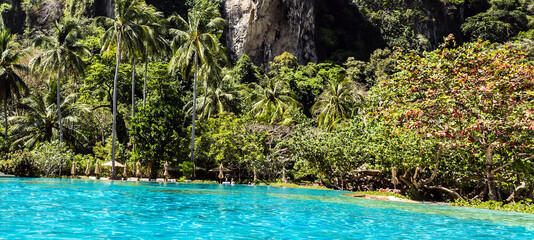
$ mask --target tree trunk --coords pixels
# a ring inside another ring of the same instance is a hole
[[[518,185],[506,200],[504,201],[506,202],[515,202],[515,199],[520,190],[526,189],[526,184],[525,182],[521,182],[519,187]]]
[[[132,60],[132,121],[135,116],[135,69],[136,63],[135,54]],[[132,151],[135,152],[135,137],[132,136]]]
[[[254,176],[253,180],[255,183],[258,179],[257,178],[257,170],[255,166],[254,166],[253,170]]]
[[[493,201],[497,201],[497,195],[494,172],[493,171],[493,151],[492,146],[489,146],[486,151],[486,174],[487,174],[486,178],[489,194],[489,199]]]
[[[60,84],[61,74],[61,70],[58,70],[57,85],[57,99],[58,115],[59,127],[60,135],[59,133],[60,142],[63,142],[63,138],[62,123],[61,111],[60,100]]]
[[[194,156],[195,136],[195,129],[196,109],[196,89],[198,73],[198,56],[195,56],[195,68],[194,83],[193,87],[194,91],[193,100],[192,124],[191,143],[191,161],[193,164],[193,179],[195,179],[195,161]]]
[[[8,125],[7,108],[7,102],[8,96],[7,89],[8,88],[4,89],[4,109],[5,125],[5,139],[7,142],[8,136]]]
[[[147,169],[147,174],[149,178],[150,179],[154,179],[153,176],[153,172],[152,170],[153,164],[151,160],[148,164]]]
[[[111,156],[112,160],[112,177],[113,179],[117,179],[116,171],[115,166],[115,153],[116,131],[116,126],[117,104],[117,95],[116,97],[117,87],[118,73],[121,55],[121,40],[122,39],[118,38],[117,43],[116,66],[114,81],[113,86],[113,114],[112,135],[112,152]]]
[[[147,77],[148,61],[148,56],[147,57],[145,61],[145,66],[144,79],[143,96],[143,107],[147,106],[146,105],[146,95],[147,81]],[[148,54],[148,49],[146,53],[148,55]]]
[[[135,70],[136,62],[135,58],[133,58],[132,61],[132,120],[135,115],[135,74],[136,68]]]
[[[471,199],[470,199],[471,201],[474,200],[482,201],[486,195],[488,191],[487,185],[484,185],[484,187],[481,192]]]
[[[283,166],[283,175],[282,179],[283,183],[287,183],[286,172],[285,166]]]
[[[202,108],[201,114],[202,114],[200,119],[201,123],[204,119],[205,117],[205,111],[207,95],[208,88],[207,87],[207,82],[204,86],[205,90],[204,88],[204,98]]]
[[[343,174],[340,175],[341,185],[341,190],[344,190],[344,183],[345,185],[344,181]]]
[[[434,189],[442,191],[449,195],[451,197],[455,199],[465,199],[461,195],[454,191],[450,189],[440,186],[424,186],[428,189]]]

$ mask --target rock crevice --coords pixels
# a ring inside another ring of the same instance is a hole
[[[243,54],[248,54],[255,64],[261,64],[266,63],[284,52],[288,52],[296,56],[301,64],[309,62],[316,62],[317,58],[315,46],[314,4],[314,0],[226,0],[224,4],[224,13],[228,23],[228,30],[226,35],[227,45],[231,59],[235,61]]]

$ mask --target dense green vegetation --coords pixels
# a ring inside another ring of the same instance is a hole
[[[477,208],[481,208],[493,210],[508,211],[527,213],[534,213],[534,209],[532,204],[530,200],[528,201],[524,201],[522,200],[518,202],[506,203],[495,201],[484,201],[486,202],[476,200],[472,201],[461,200],[457,200],[451,204],[453,206],[470,207]]]
[[[0,92],[3,105],[0,172],[22,176],[68,176],[73,168],[77,175],[93,175],[98,165],[102,176],[121,177],[133,176],[164,177],[164,164],[169,164],[171,178],[230,179],[243,183],[264,180],[276,182],[310,182],[338,189],[364,190],[363,187],[398,188],[411,198],[439,200],[462,199],[462,206],[470,200],[486,200],[530,203],[534,189],[534,141],[534,70],[531,47],[533,5],[528,0],[490,0],[481,11],[471,14],[461,26],[461,37],[467,43],[457,43],[451,34],[436,46],[419,32],[417,23],[426,18],[423,10],[431,9],[433,5],[415,6],[413,11],[401,11],[405,6],[396,1],[356,1],[359,17],[368,20],[366,27],[380,26],[375,33],[381,36],[377,50],[366,49],[368,57],[347,51],[338,52],[334,58],[343,65],[330,62],[299,64],[296,57],[288,53],[276,57],[266,66],[255,66],[245,54],[234,64],[229,62],[221,40],[225,23],[219,11],[219,1],[188,1],[189,10],[180,14],[163,13],[140,0],[117,0],[114,18],[78,19],[70,17],[80,15],[82,2],[67,1],[66,15],[40,32],[25,32],[24,37],[14,36],[3,26],[0,35]],[[126,171],[99,167],[106,161],[118,162],[128,165]],[[479,4],[475,1],[445,1],[453,5]],[[329,29],[318,29],[326,33],[322,38],[345,35],[327,34]],[[27,10],[39,7],[25,0]],[[332,42],[328,49],[335,49],[337,42]],[[91,1],[83,1],[89,9]],[[6,4],[2,11],[10,11]]]

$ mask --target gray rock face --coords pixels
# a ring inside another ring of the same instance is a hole
[[[96,12],[96,16],[106,16],[112,18],[114,17],[114,0],[95,0]]]
[[[430,41],[430,50],[436,49],[443,42],[443,38],[448,36],[449,34],[453,33],[457,40],[462,40],[461,26],[465,19],[464,13],[465,11],[465,6],[452,4],[446,1],[428,1],[425,6],[426,11],[425,12],[428,20],[424,22],[415,23],[414,26],[416,32],[424,35]]]
[[[224,4],[224,15],[228,22],[228,30],[226,36],[228,50],[231,58],[234,62],[244,53],[248,55],[256,65],[266,63],[284,52],[288,52],[296,56],[301,64],[317,61],[315,45],[315,25],[314,0],[226,0]]]

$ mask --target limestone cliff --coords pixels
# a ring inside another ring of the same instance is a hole
[[[102,16],[113,17],[114,13],[114,1],[112,0],[95,0],[96,11],[96,15],[98,16]]]
[[[429,40],[431,50],[436,48],[443,42],[443,38],[452,33],[454,34],[457,40],[462,40],[462,36],[460,28],[465,19],[465,5],[453,4],[447,1],[437,1],[433,2],[431,1],[425,3],[425,7],[423,12],[426,18],[426,21],[418,22],[414,23],[415,32],[422,34]]]
[[[315,18],[314,9],[314,0],[226,0],[224,4],[224,15],[228,22],[228,30],[226,35],[226,39],[228,50],[232,59],[235,60],[244,53],[250,56],[250,57],[255,64],[259,64],[266,63],[284,52],[288,52],[294,54],[298,59],[300,63],[313,62],[317,61],[315,45],[315,29],[314,22]]]

